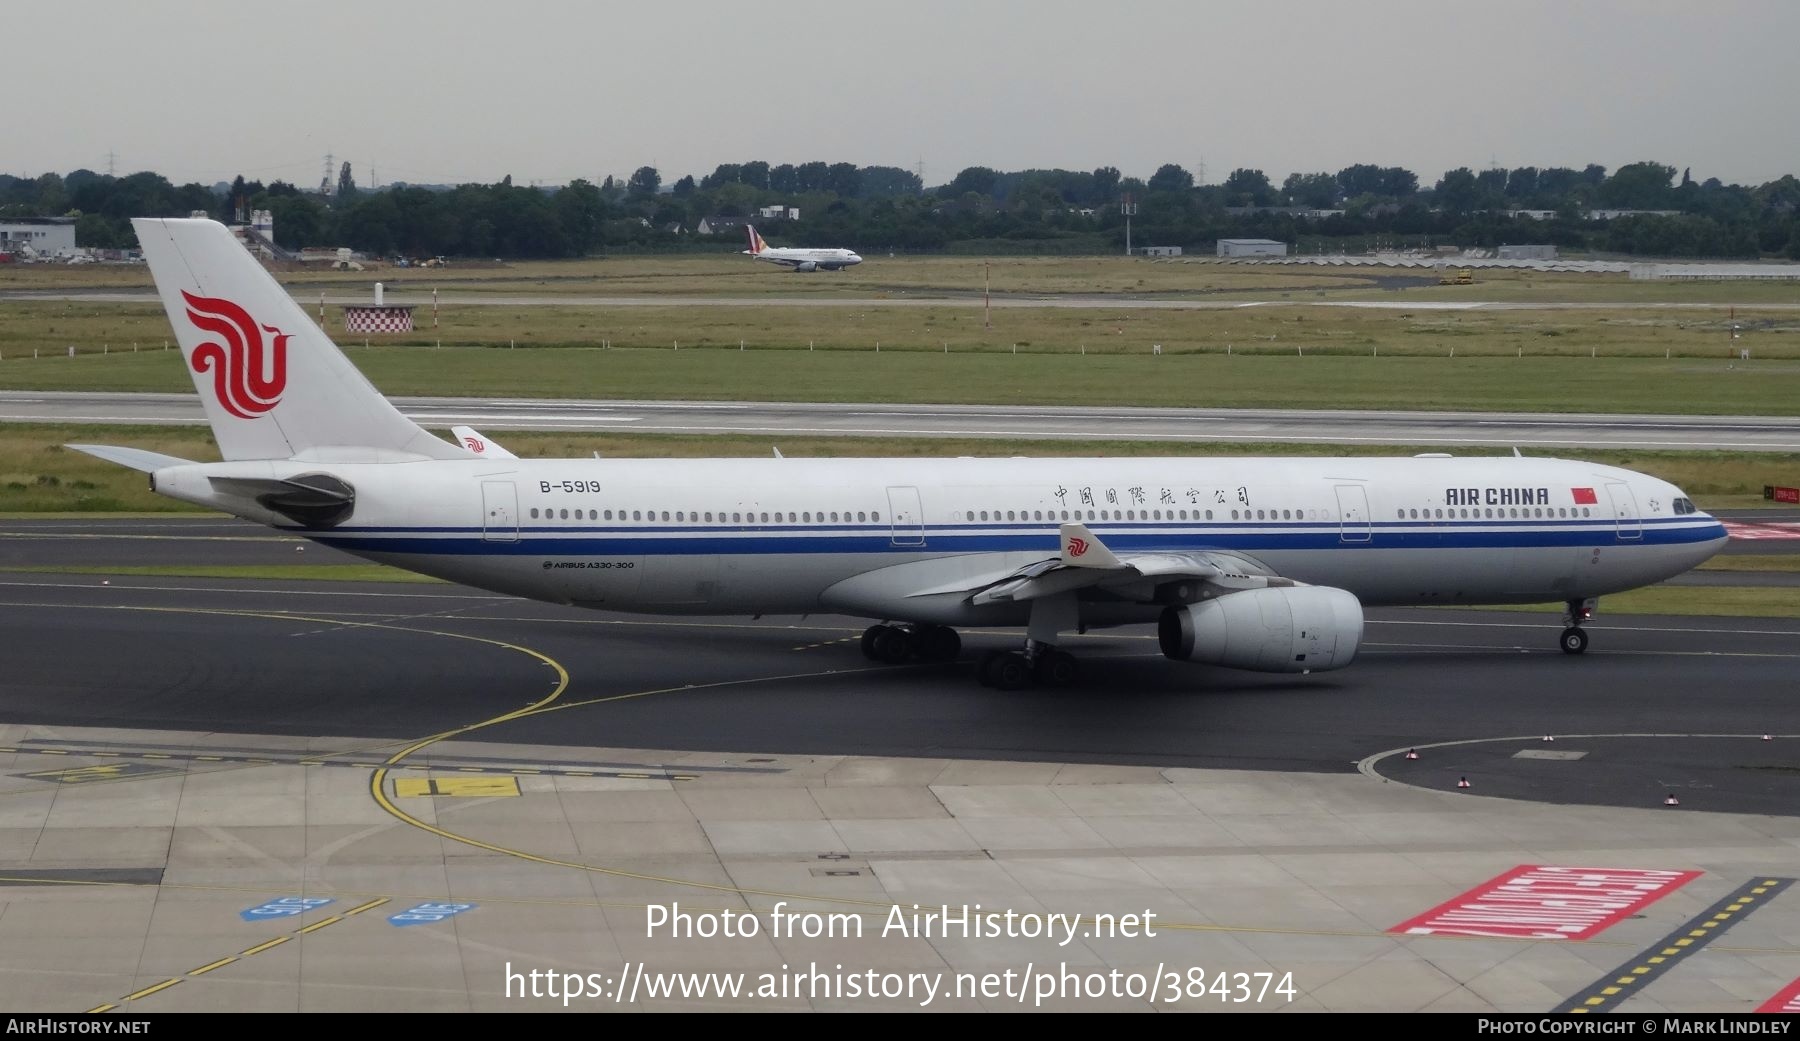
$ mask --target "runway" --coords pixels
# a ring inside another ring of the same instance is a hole
[[[1600,615],[1587,656],[1560,655],[1549,614],[1438,610],[1372,612],[1360,660],[1328,675],[1260,676],[1166,662],[1144,628],[1077,637],[1086,678],[1068,691],[999,692],[973,682],[974,656],[1018,634],[970,631],[959,663],[878,667],[859,655],[857,619],[675,619],[583,612],[439,584],[308,580],[348,558],[222,519],[0,521],[0,950],[0,1008],[103,1011],[876,1010],[927,1008],[917,995],[810,989],[753,993],[670,991],[683,973],[849,972],[947,981],[928,1007],[968,1010],[1308,1009],[1326,1011],[1562,1010],[1734,892],[1778,893],[1680,968],[1603,1003],[1620,1011],[1750,1010],[1800,975],[1800,909],[1783,890],[1800,834],[1800,740],[1791,706],[1800,622]],[[1519,865],[1683,873],[1680,888],[1582,940],[1520,928],[1491,938],[1403,934],[1401,924]],[[1242,972],[1289,980],[1286,994],[1200,1000],[1192,994],[952,992],[956,978],[1067,972],[1166,975]],[[893,907],[1073,914],[1086,925],[1072,939],[874,933]],[[647,921],[672,906],[698,915],[731,910],[764,922],[759,936],[707,939],[656,934]],[[871,931],[814,938],[770,935],[781,908],[834,913]],[[162,568],[290,564],[301,577],[255,580],[127,573],[150,563]],[[533,999],[513,977],[539,968],[594,981],[578,1000]],[[1152,914],[1156,935],[1103,933],[1101,914]]]
[[[688,693],[509,723],[492,733],[512,743],[1075,762],[1337,772],[1384,750],[1448,741],[1562,734],[1759,734],[1787,727],[1786,702],[1800,658],[1800,624],[1786,620],[1608,617],[1603,600],[1589,655],[1568,660],[1555,649],[1556,615],[1456,610],[1371,611],[1364,652],[1350,669],[1300,678],[1209,669],[1162,660],[1149,627],[1090,633],[1070,645],[1086,663],[1084,683],[1067,693],[1004,694],[975,684],[972,665],[983,648],[1011,646],[1016,632],[970,632],[958,664],[876,669],[854,645],[866,621],[837,617],[689,620],[580,611],[441,584],[223,580],[130,575],[143,566],[321,568],[356,559],[231,519],[0,522],[0,567],[50,570],[0,574],[0,620],[14,636],[0,652],[0,674],[14,678],[3,722],[173,730],[196,726],[297,735],[358,734],[393,739],[442,731],[504,707],[489,694],[518,687],[520,662],[502,657],[498,674],[482,646],[433,639],[441,631],[537,648],[571,668],[571,696],[588,701],[659,689]],[[1694,751],[1717,765],[1698,772],[1716,809],[1784,813],[1800,805],[1800,773],[1771,768],[1759,743],[1710,738],[1590,737],[1606,753],[1574,770],[1510,758],[1511,744],[1465,746],[1434,770],[1482,771],[1485,793],[1560,802],[1642,805]],[[1687,582],[1794,585],[1791,572],[1684,575]],[[1384,770],[1419,770],[1411,761],[1392,761]],[[99,661],[82,648],[108,647]],[[76,565],[98,573],[54,573]]]
[[[736,434],[776,437],[959,438],[1190,443],[1279,443],[1399,445],[1448,450],[1460,447],[1516,447],[1522,450],[1636,449],[1800,452],[1800,417],[1746,417],[1321,410],[1124,408],[1120,407],[898,405],[668,401],[625,401],[396,397],[393,404],[416,421],[434,429],[462,423],[486,430]],[[0,391],[0,423],[198,425],[205,422],[198,397],[186,394]]]

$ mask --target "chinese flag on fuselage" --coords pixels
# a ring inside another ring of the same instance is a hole
[[[1597,497],[1594,489],[1590,487],[1582,487],[1580,488],[1572,488],[1573,502],[1578,505],[1590,505],[1597,504]]]

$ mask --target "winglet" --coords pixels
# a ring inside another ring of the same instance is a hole
[[[1105,569],[1123,568],[1124,564],[1082,523],[1065,523],[1060,526],[1062,561],[1069,566]]]
[[[515,459],[515,455],[478,431],[466,425],[452,426],[452,431],[460,445],[472,454],[489,458],[504,459]]]

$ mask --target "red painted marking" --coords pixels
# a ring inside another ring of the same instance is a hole
[[[1595,490],[1589,486],[1582,488],[1572,488],[1573,502],[1579,505],[1583,504],[1594,505],[1598,502]]]
[[[1390,928],[1387,932],[1408,935],[1442,935],[1569,940],[1587,940],[1699,876],[1701,872],[1521,865],[1418,916]]]
[[[1085,540],[1078,537],[1072,537],[1069,541],[1069,555],[1072,557],[1078,557],[1085,554],[1088,548],[1088,544]]]
[[[1755,1010],[1761,1013],[1800,1013],[1800,979],[1796,979],[1786,987]]]
[[[1800,524],[1786,523],[1773,523],[1755,524],[1732,521],[1722,521],[1730,538],[1736,540],[1791,540],[1800,539]]]
[[[287,380],[287,342],[292,337],[273,326],[261,324],[239,305],[226,299],[198,296],[182,290],[189,321],[200,331],[223,339],[200,342],[191,352],[190,365],[196,373],[213,372],[215,398],[226,411],[239,418],[254,419],[272,410],[279,402]],[[265,343],[263,332],[273,334],[273,339]]]

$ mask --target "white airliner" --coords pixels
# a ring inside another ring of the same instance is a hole
[[[225,461],[204,464],[128,447],[70,446],[147,473],[156,492],[234,514],[387,564],[499,592],[589,608],[684,615],[845,613],[880,620],[863,634],[864,653],[884,662],[951,660],[961,651],[956,626],[1022,626],[1022,649],[988,652],[978,671],[984,682],[1007,688],[1071,683],[1076,662],[1057,646],[1065,633],[1154,621],[1168,658],[1266,672],[1307,672],[1347,666],[1359,650],[1365,606],[1564,602],[1563,651],[1581,654],[1595,597],[1664,580],[1698,565],[1726,544],[1725,529],[1668,482],[1616,467],[1566,460],[1441,456],[1389,458],[519,459],[446,442],[396,411],[222,225],[201,219],[136,220],[134,224]]]
[[[818,270],[834,271],[861,263],[863,258],[852,250],[819,248],[770,248],[753,226],[746,225],[750,248],[742,252],[756,259],[786,266],[798,272],[810,272]]]

